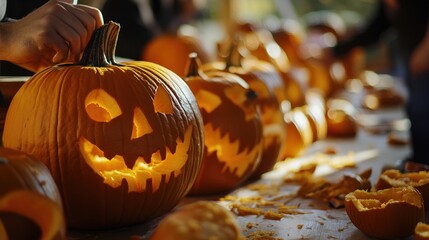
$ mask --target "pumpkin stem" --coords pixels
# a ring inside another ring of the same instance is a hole
[[[85,49],[79,64],[86,66],[103,67],[109,65],[121,65],[116,63],[115,58],[115,54],[116,46],[120,28],[120,25],[110,20],[107,24],[105,24],[95,31],[90,41]]]
[[[201,64],[199,60],[198,55],[196,52],[193,52],[189,54],[189,59],[188,64],[187,71],[185,75],[185,81],[187,78],[196,77],[206,78],[205,74],[200,71],[200,66]]]
[[[229,53],[226,58],[225,63],[225,70],[229,69],[231,67],[241,67],[241,61],[243,56],[241,54],[239,50],[238,41],[236,40],[234,40],[231,44],[229,51]]]

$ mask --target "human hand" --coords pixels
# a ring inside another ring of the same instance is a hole
[[[27,69],[35,72],[58,63],[69,62],[77,62],[90,39],[93,32],[103,24],[103,20],[101,12],[96,8],[84,5],[73,5],[65,1],[51,0],[25,17],[15,22],[6,23],[0,25],[0,42],[2,46],[0,50],[0,59],[9,61]]]

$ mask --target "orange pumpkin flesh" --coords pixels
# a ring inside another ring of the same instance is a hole
[[[205,143],[203,164],[196,180],[191,190],[190,194],[195,195],[208,194],[212,194],[229,191],[235,188],[251,176],[260,163],[262,151],[263,143],[262,121],[258,110],[254,92],[250,90],[247,83],[236,75],[225,72],[215,72],[199,73],[199,64],[196,54],[190,54],[189,73],[185,79],[195,96],[203,117],[205,134]]]
[[[419,222],[416,226],[414,232],[413,239],[416,240],[429,240],[429,225],[423,222]]]
[[[375,186],[377,190],[393,187],[407,186],[411,186],[417,189],[421,194],[423,198],[425,205],[425,209],[429,209],[429,172],[425,171],[402,173],[395,169],[390,169],[383,172],[380,176]]]
[[[188,193],[198,173],[201,163],[203,151],[203,125],[201,116],[193,94],[183,80],[171,71],[154,63],[144,62],[134,62],[121,65],[114,63],[114,52],[119,26],[111,22],[99,29],[88,46],[80,65],[61,65],[52,67],[36,74],[26,83],[14,97],[6,120],[3,138],[4,145],[30,153],[45,163],[50,170],[62,193],[68,226],[73,229],[101,229],[118,227],[143,222],[163,214],[171,209]]]
[[[236,240],[241,239],[240,229],[237,221],[234,215],[226,208],[214,202],[206,201],[198,201],[181,207],[168,215],[159,223],[149,240],[185,239],[191,240],[220,239],[227,240]]]
[[[361,190],[356,190],[346,195],[345,200],[345,206],[347,214],[354,225],[363,232],[369,236],[381,239],[390,239],[407,237],[413,234],[414,229],[418,222],[423,221],[425,216],[423,200],[420,193],[415,189],[411,187],[399,187],[397,188],[390,188],[373,192],[369,192]]]
[[[19,214],[32,220],[41,228],[41,240],[61,239],[65,239],[65,223],[61,207],[56,203],[50,199],[35,192],[27,190],[16,190],[18,191],[13,191],[0,198],[0,212],[9,212]],[[21,231],[26,230],[21,228]]]

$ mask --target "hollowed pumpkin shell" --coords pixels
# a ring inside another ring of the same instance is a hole
[[[390,188],[373,192],[369,192],[361,190],[356,190],[346,195],[345,200],[345,206],[347,214],[354,225],[363,232],[369,236],[381,239],[391,239],[408,237],[413,234],[414,229],[418,222],[424,221],[425,216],[423,200],[421,194],[415,189],[411,187],[399,187],[397,188]]]
[[[390,169],[383,172],[380,176],[377,182],[375,187],[377,190],[384,189],[391,187],[411,186],[417,189],[421,194],[423,198],[426,210],[429,210],[429,172],[425,171],[402,173],[395,169]]]

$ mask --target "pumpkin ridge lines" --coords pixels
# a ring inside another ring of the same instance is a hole
[[[169,79],[173,78],[174,79],[178,81],[169,81],[167,85],[164,87],[167,87],[169,91],[170,95],[174,95],[176,97],[172,98],[172,101],[176,101],[181,104],[176,104],[176,106],[179,106],[182,111],[178,111],[186,113],[185,109],[187,109],[188,108],[184,107],[183,101],[178,101],[179,99],[183,100],[181,96],[187,96],[192,95],[192,97],[194,97],[190,90],[188,94],[187,95],[184,91],[183,93],[183,87],[188,87],[185,81],[176,75],[166,73],[165,71],[159,71],[161,70],[154,68],[150,69],[160,74]],[[191,105],[190,102],[186,102],[187,107]],[[183,124],[180,129],[182,131],[185,127]],[[179,123],[183,121],[183,119],[180,119]],[[180,136],[183,141],[184,136]],[[181,95],[178,94],[179,90]],[[188,97],[184,99],[188,100]],[[181,114],[180,117],[182,117]]]

